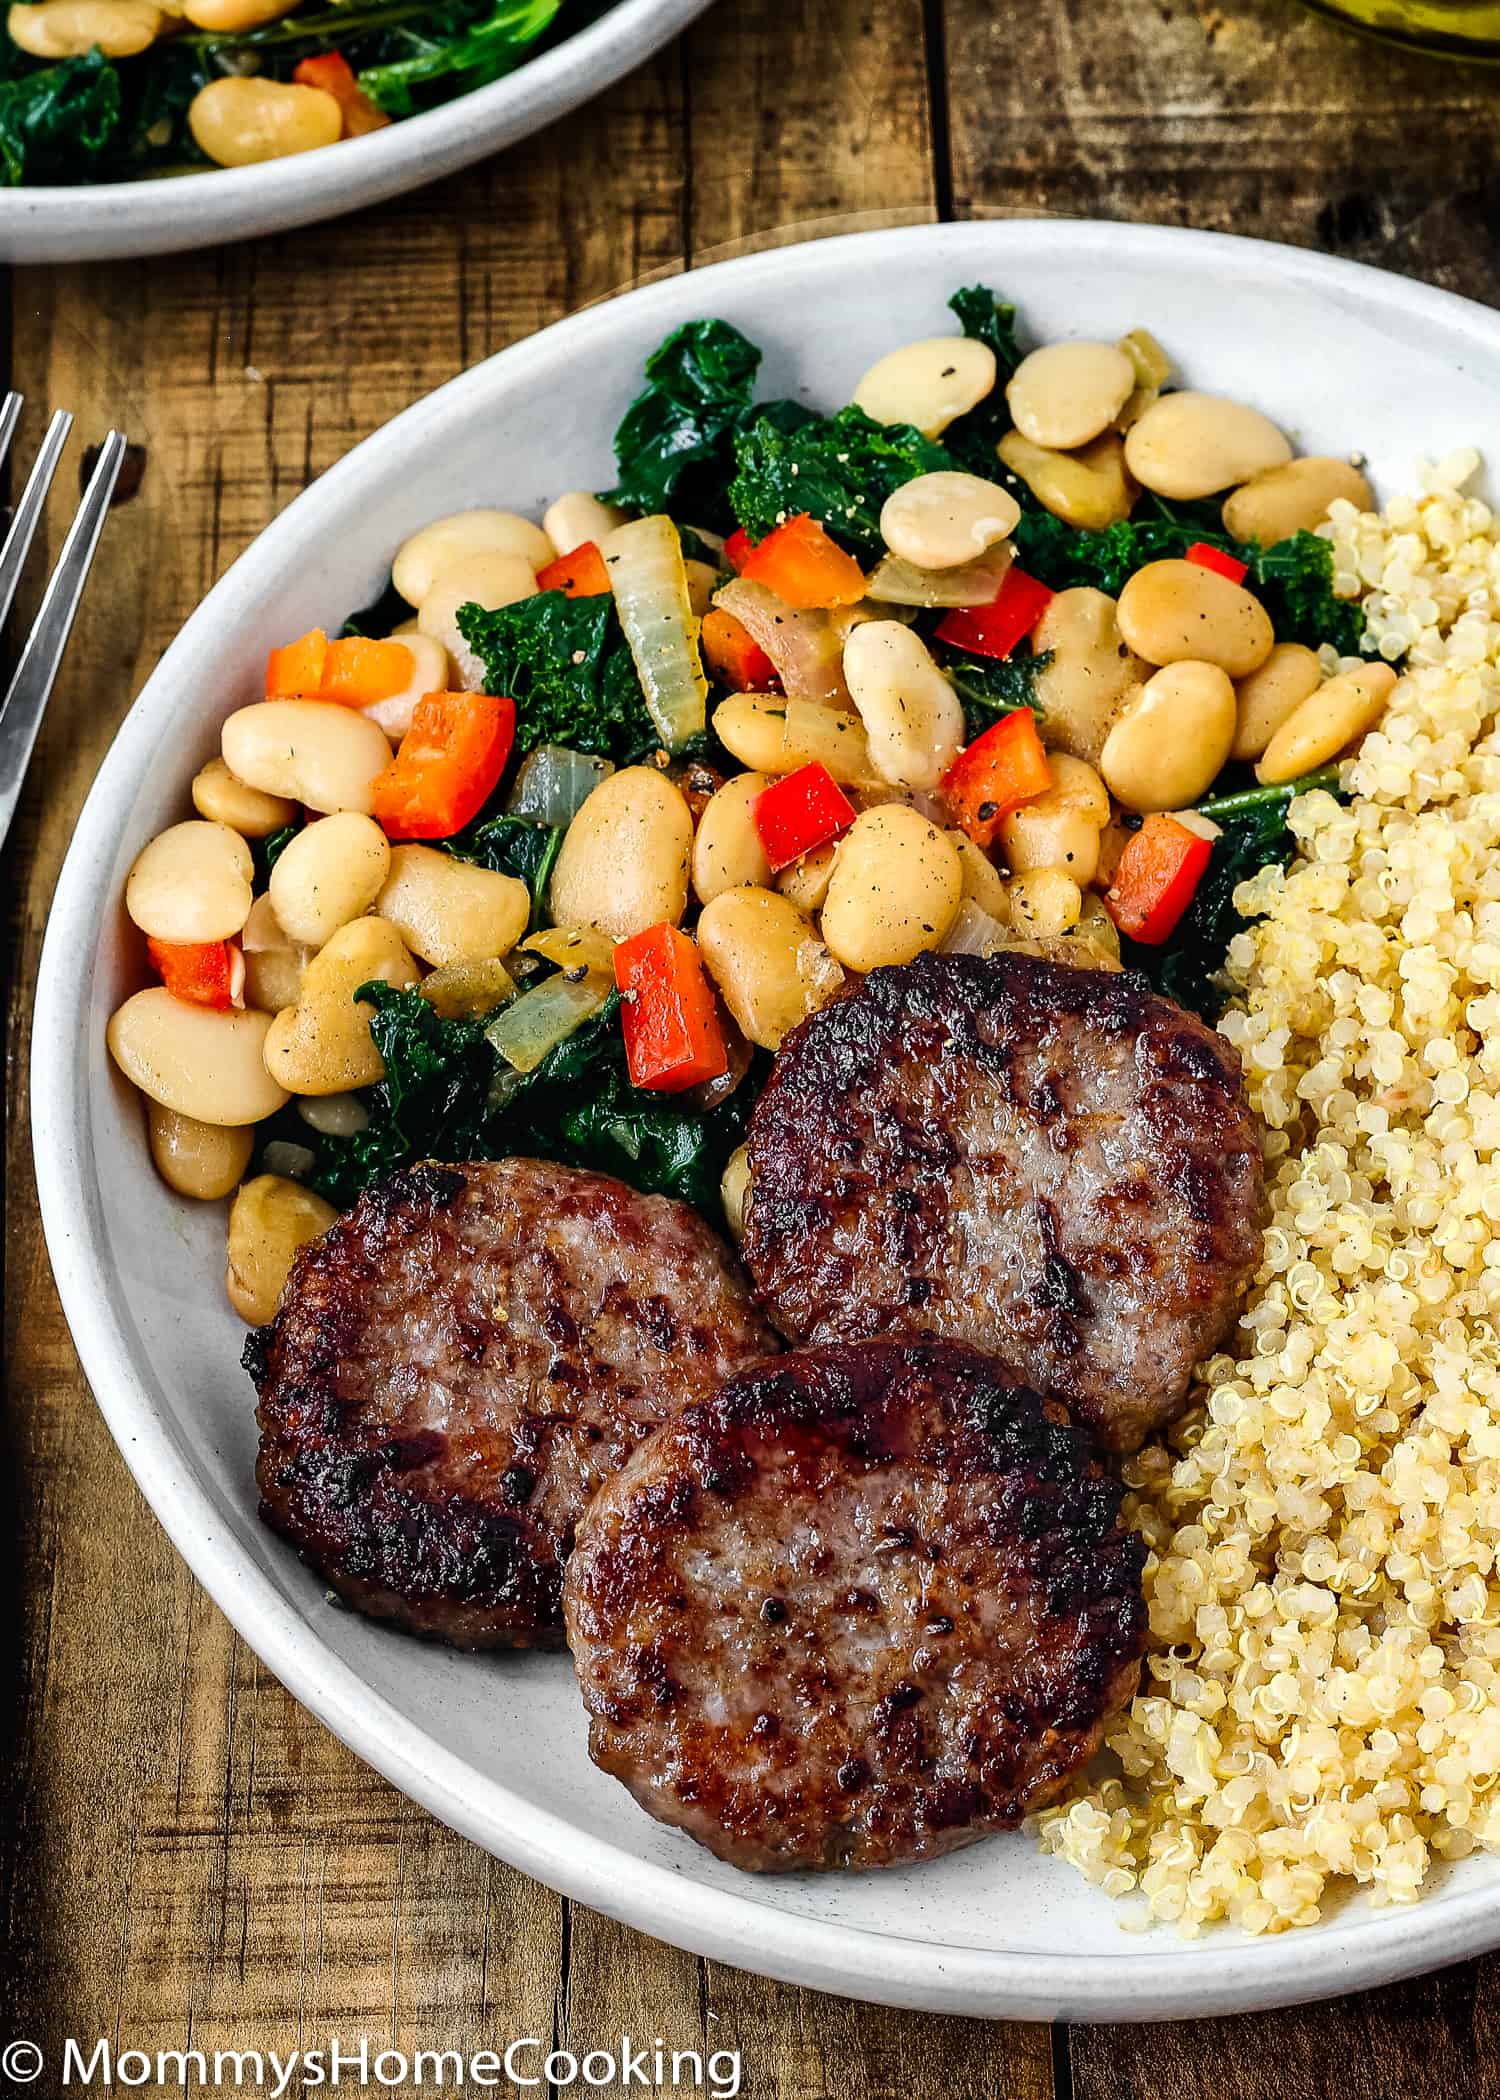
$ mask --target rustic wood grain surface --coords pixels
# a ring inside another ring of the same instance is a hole
[[[474,2049],[518,2033],[588,2044],[625,2031],[742,2050],[752,2100],[1261,2100],[1461,2100],[1500,2088],[1500,1963],[1489,1961],[1327,2007],[1235,2021],[1061,2031],[924,2018],[824,1999],[678,1954],[560,1900],[452,1835],[388,1788],[291,1701],[197,1588],[136,1492],[87,1394],[53,1293],[32,1190],[27,1094],[31,995],[47,906],[76,811],[119,718],[182,618],[273,512],[373,427],[463,366],[629,281],[745,244],[873,214],[914,218],[1038,211],[1161,220],[1291,240],[1391,266],[1500,305],[1500,76],[1406,58],[1323,27],[1287,1],[1087,0],[723,0],[686,38],[579,116],[448,183],[356,218],[248,246],[153,262],[14,272],[5,286],[0,354],[32,403],[70,403],[87,439],[119,420],[145,449],[139,491],[114,519],[5,860],[5,1398],[0,1509],[4,1591],[0,1843],[0,2039],[103,2035],[136,2048],[288,2046],[336,2033],[382,2046]],[[52,506],[54,548],[77,491],[70,482]]]

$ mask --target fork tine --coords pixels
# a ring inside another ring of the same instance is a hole
[[[5,396],[0,406],[0,465],[4,464],[24,403],[24,397],[12,389]]]
[[[4,842],[20,796],[29,760],[75,618],[126,449],[124,434],[111,430],[103,443],[93,474],[64,544],[8,691],[0,707],[0,845]]]
[[[25,560],[29,551],[56,468],[74,420],[68,412],[60,410],[54,413],[0,550],[0,627],[8,617]],[[0,412],[0,427],[3,431],[0,460],[19,414],[21,396],[11,394]],[[16,405],[7,428],[3,420],[13,401]]]

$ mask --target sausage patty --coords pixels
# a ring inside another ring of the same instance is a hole
[[[840,1345],[797,1352],[743,1372],[650,1437],[586,1511],[564,1582],[564,1612],[590,1722],[590,1753],[652,1813],[743,1869],[866,1867],[935,1857],[1018,1821],[1059,1791],[1135,1688],[1146,1633],[1141,1540],[1118,1524],[1121,1489],[1092,1463],[1088,1441],[1057,1404],[1009,1384],[993,1358],[952,1343]]]
[[[462,1648],[559,1645],[561,1572],[581,1510],[649,1430],[775,1344],[719,1241],[686,1204],[638,1193],[603,1175],[520,1158],[459,1167],[420,1165],[366,1192],[349,1215],[299,1255],[274,1322],[250,1336],[244,1359],[259,1391],[261,1513],[359,1610]]]
[[[1262,1162],[1234,1051],[1218,1034],[1129,974],[1077,969],[1005,952],[989,958],[930,954],[903,968],[877,970],[851,994],[816,1013],[786,1039],[749,1125],[752,1191],[744,1253],[770,1317],[793,1342],[929,1332],[993,1349],[1023,1379],[1057,1395],[1113,1449],[1130,1450],[1183,1407],[1191,1371],[1227,1334],[1261,1249]]]

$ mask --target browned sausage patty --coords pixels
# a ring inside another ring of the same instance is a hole
[[[559,1645],[561,1572],[581,1510],[651,1428],[775,1345],[721,1244],[693,1210],[594,1173],[523,1159],[456,1167],[425,1165],[400,1173],[364,1195],[351,1213],[299,1255],[274,1322],[250,1337],[245,1360],[259,1391],[261,1513],[359,1610],[464,1648]]]
[[[793,1353],[742,1373],[649,1438],[585,1513],[564,1583],[564,1606],[597,1764],[623,1781],[645,1809],[744,1869],[867,1867],[934,1857],[1017,1822],[1060,1789],[1134,1690],[1144,1643],[1143,1542],[1118,1524],[1121,1489],[1091,1462],[1088,1441],[1056,1404],[1007,1384],[995,1360],[953,1343],[841,1345]]]
[[[786,1039],[750,1123],[751,1204],[744,1253],[770,1317],[793,1342],[928,1332],[970,1342],[998,1353],[1022,1379],[1057,1395],[1113,1449],[1130,1450],[1183,1407],[1191,1369],[1226,1337],[1261,1248],[1262,1161],[1234,1050],[1210,1028],[1129,975],[1074,969],[1016,953],[986,958],[934,955],[872,974],[855,992],[812,1016]]]

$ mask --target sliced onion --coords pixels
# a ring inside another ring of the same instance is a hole
[[[616,770],[612,761],[548,743],[532,751],[521,766],[506,806],[508,814],[552,828],[569,824],[592,790]]]
[[[723,586],[715,595],[715,604],[738,619],[773,662],[786,696],[816,700],[851,709],[853,704],[842,670],[842,642],[828,611],[793,609],[762,585],[736,578]]]
[[[613,963],[614,943],[595,929],[552,926],[529,936],[520,944],[523,952],[540,956],[560,969],[575,974],[581,969],[613,983]]]
[[[946,953],[986,956],[994,952],[1006,937],[1006,930],[1002,924],[970,899],[964,899],[940,949]]]
[[[975,561],[943,571],[924,570],[896,556],[886,555],[869,578],[865,595],[871,600],[921,608],[968,607],[992,604],[1012,563],[1013,551],[1008,542],[992,548]]]
[[[579,981],[560,973],[510,1002],[484,1031],[487,1039],[512,1069],[522,1074],[535,1070],[552,1051],[605,1004],[611,988],[594,974]]]
[[[706,725],[707,684],[698,647],[699,622],[693,613],[679,535],[671,519],[660,515],[630,521],[607,535],[601,550],[608,566],[618,615],[632,654],[648,710],[669,750],[677,750]]]
[[[457,962],[440,967],[429,974],[418,987],[421,996],[441,1018],[451,1020],[473,1018],[491,1014],[516,995],[517,987],[514,976],[498,958]]]

